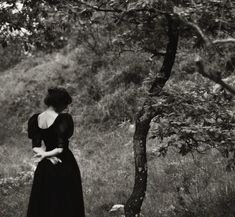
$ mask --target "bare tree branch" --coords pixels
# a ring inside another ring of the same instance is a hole
[[[193,28],[202,39],[205,43],[207,47],[211,47],[213,45],[224,44],[231,43],[235,43],[235,39],[230,37],[231,38],[223,39],[217,39],[212,41],[203,31],[196,23],[190,22],[181,17],[178,13],[177,15],[181,22]],[[199,73],[205,77],[208,78],[216,83],[220,85],[226,90],[230,92],[231,94],[235,95],[235,91],[234,87],[231,86],[223,81],[220,75],[214,75],[205,72],[205,68],[202,60],[200,56],[197,56],[195,60],[196,64],[196,65],[198,68]]]
[[[231,94],[235,95],[235,88],[228,84],[224,82],[220,76],[218,75],[216,76],[205,72],[205,68],[202,60],[200,56],[197,56],[195,60],[196,64],[196,65],[198,68],[198,72],[205,77],[208,78],[216,83],[220,85],[226,90],[230,92]]]
[[[212,41],[209,37],[207,37],[205,33],[203,31],[199,26],[199,25],[193,22],[190,22],[181,17],[179,14],[177,14],[179,19],[180,19],[180,21],[189,26],[193,28],[191,29],[194,29],[198,35],[202,38],[206,45],[207,46],[222,44],[231,43],[235,43],[235,38],[229,37],[230,38],[220,39],[216,39]]]
[[[166,52],[166,51],[161,50],[153,49],[146,47],[144,47],[143,50],[147,52],[151,52],[149,53],[153,54],[153,58],[155,56],[165,56]]]
[[[118,56],[119,56],[124,53],[126,52],[137,53],[142,51],[142,49],[137,50],[129,49],[122,49],[122,50],[118,52]]]
[[[196,23],[184,21],[186,24],[187,25],[193,28],[197,33],[203,40],[205,42],[206,46],[210,46],[212,44],[211,40],[207,37],[201,29]]]
[[[235,43],[235,38],[230,38],[232,37],[225,39],[217,39],[213,41],[213,44],[222,44],[231,43]]]

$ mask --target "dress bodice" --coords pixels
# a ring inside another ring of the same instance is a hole
[[[69,138],[73,135],[74,127],[74,123],[71,115],[67,113],[62,113],[58,114],[58,115],[51,126],[47,128],[43,129],[38,126],[38,115],[41,113],[36,113],[29,118],[28,123],[28,138],[32,139],[32,147],[41,147],[43,141],[46,147],[47,152],[48,151],[52,150],[57,147],[58,148],[68,148],[69,142]]]

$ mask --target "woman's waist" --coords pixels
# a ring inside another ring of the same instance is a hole
[[[55,156],[56,157],[60,159],[63,163],[68,162],[75,161],[75,157],[70,149],[64,149],[63,152]]]
[[[64,148],[62,152],[54,156],[55,157],[62,159],[70,158],[74,158],[74,156],[72,152],[69,148]],[[51,151],[50,148],[49,150],[45,150],[47,151]],[[44,158],[47,159],[51,157],[46,157],[48,158]]]

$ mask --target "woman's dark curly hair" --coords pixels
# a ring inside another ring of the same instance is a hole
[[[69,94],[65,88],[53,87],[54,88],[49,88],[48,91],[47,95],[44,100],[44,103],[48,106],[52,106],[55,110],[60,112],[62,110],[68,105],[72,103],[72,98]]]

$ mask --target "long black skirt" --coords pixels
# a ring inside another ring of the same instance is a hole
[[[35,171],[34,176],[32,188],[28,206],[27,217],[85,217],[83,194],[80,171],[75,158],[71,151],[68,149],[63,151],[64,152],[58,156],[63,162],[55,165],[51,163],[51,161],[47,159],[43,159],[41,162],[39,162]]]

